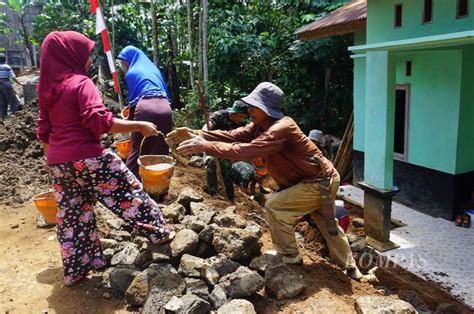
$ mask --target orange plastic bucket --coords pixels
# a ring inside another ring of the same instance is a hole
[[[138,161],[139,169],[139,174],[142,180],[144,190],[151,195],[159,196],[167,193],[169,188],[170,182],[174,172],[174,160],[172,157],[164,155],[145,155],[139,157]]]
[[[121,115],[123,119],[127,120],[129,116],[130,111],[130,107],[128,106],[126,107],[124,107],[121,112]]]
[[[54,192],[50,191],[51,192],[46,192],[38,194],[33,197],[33,201],[38,210],[42,215],[48,224],[56,224],[56,215],[58,210],[55,198]]]
[[[128,140],[124,140],[115,142],[116,151],[121,158],[122,160],[126,160],[128,157],[132,148],[132,140],[130,139],[126,139]]]

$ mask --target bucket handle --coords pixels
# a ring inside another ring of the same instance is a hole
[[[143,137],[140,144],[139,151],[139,157],[143,156],[142,155],[142,148],[144,143],[147,138],[150,138],[148,137]],[[158,131],[158,135],[154,135],[157,137],[162,136],[165,140],[165,138],[164,134],[160,131]],[[151,135],[150,137],[152,137]]]

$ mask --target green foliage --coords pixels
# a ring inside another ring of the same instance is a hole
[[[352,36],[335,37],[307,42],[300,41],[293,33],[296,29],[341,6],[345,0],[244,0],[240,1],[226,0],[214,0],[209,3],[208,49],[209,77],[207,100],[211,111],[227,107],[235,100],[247,94],[261,81],[271,81],[280,86],[286,93],[284,112],[295,119],[305,132],[315,128],[341,136],[352,108],[352,62],[346,47],[352,44]],[[191,89],[189,81],[189,58],[187,32],[186,1],[157,1],[158,26],[157,31],[159,65],[166,72],[168,44],[167,37],[171,31],[177,54],[174,61],[178,70],[181,99],[186,106],[181,112],[175,111],[175,124],[201,128],[203,122],[202,113],[199,109],[197,95]],[[131,44],[140,48],[152,57],[150,4],[132,1],[116,0],[111,11],[112,0],[104,0],[101,4],[111,36],[114,23],[115,55],[125,46]],[[99,60],[104,61],[100,37],[95,35],[95,18],[89,11],[89,0],[48,0],[41,15],[36,18],[33,35],[36,43],[40,44],[46,35],[53,30],[75,30],[94,38],[98,44],[97,55]],[[194,62],[197,71],[198,22],[199,0],[193,2],[193,25]]]
[[[10,29],[6,23],[6,14],[4,13],[0,13],[0,35],[2,35],[6,36],[10,34],[12,30]]]
[[[318,128],[341,136],[352,108],[352,65],[347,49],[351,42],[351,36],[307,42],[298,41],[293,33],[297,28],[340,6],[345,1],[250,1],[238,3],[219,0],[210,10],[209,52],[210,74],[218,99],[223,100],[215,105],[222,108],[236,99],[249,92],[261,81],[272,81],[281,87],[286,93],[284,112],[292,117],[307,131],[312,128]],[[332,73],[329,83],[327,97],[325,87],[326,68]]]
[[[15,12],[20,13],[22,10],[22,1],[20,0],[8,0],[8,4],[12,10],[13,9]]]

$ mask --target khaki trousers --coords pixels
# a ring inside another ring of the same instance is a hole
[[[276,193],[269,197],[265,204],[265,210],[270,229],[274,248],[279,254],[293,254],[299,252],[294,233],[294,226],[297,218],[311,213],[311,217],[315,222],[328,244],[331,259],[337,264],[345,268],[350,268],[356,265],[346,236],[341,227],[338,227],[338,236],[332,236],[328,234],[325,221],[320,212],[322,208],[319,185],[316,183],[299,183],[280,192]],[[340,181],[338,174],[333,179],[331,187],[331,196],[335,200]]]

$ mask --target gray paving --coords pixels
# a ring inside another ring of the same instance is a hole
[[[392,261],[420,277],[437,282],[453,295],[464,301],[467,305],[474,306],[474,226],[470,228],[456,227],[454,222],[441,218],[434,218],[396,202],[392,202],[392,219],[398,220],[407,225],[392,230],[390,239],[401,247],[400,248],[382,253]],[[349,185],[341,187],[338,195],[343,199],[347,199],[358,204],[363,204],[364,195],[361,189]]]

